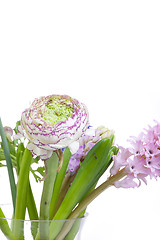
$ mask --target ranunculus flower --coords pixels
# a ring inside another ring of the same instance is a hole
[[[42,160],[49,158],[52,154],[52,152],[65,147],[69,146],[72,153],[77,151],[78,147],[75,141],[79,139],[83,134],[89,125],[88,120],[88,112],[86,106],[75,99],[74,99],[66,95],[51,95],[46,97],[42,97],[35,99],[29,108],[25,110],[22,114],[21,121],[21,125],[18,130],[30,141],[27,148],[31,151],[33,155],[40,156]]]

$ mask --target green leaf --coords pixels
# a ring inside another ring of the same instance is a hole
[[[6,160],[5,159],[4,153],[3,149],[0,149],[0,161]]]
[[[6,167],[7,165],[0,163],[0,167]]]
[[[2,139],[2,143],[4,151],[5,159],[6,159],[8,172],[10,184],[12,197],[13,204],[13,208],[15,211],[16,197],[16,187],[15,180],[14,176],[12,163],[11,159],[10,152],[8,144],[4,130],[1,120],[1,117],[0,119],[0,134]]]
[[[20,120],[16,122],[16,127],[13,129],[17,135],[18,131],[19,132],[17,128],[17,127],[21,125],[21,121]]]
[[[27,207],[30,220],[38,220],[39,218],[38,219],[38,214],[37,210],[36,205],[33,194],[30,183],[29,184],[27,195]],[[31,221],[31,229],[32,235],[34,238],[35,239],[38,229],[38,221]]]
[[[34,163],[38,164],[40,159],[40,157],[37,157],[32,159],[32,165]]]
[[[37,172],[43,177],[44,177],[45,173],[45,167],[38,167],[36,171]]]
[[[39,167],[35,170],[34,171],[31,167],[31,171],[37,183],[42,177],[44,177],[45,172],[45,168],[43,167]],[[41,176],[41,177],[38,175],[37,174],[38,172]]]
[[[11,157],[11,158],[15,158],[16,156],[16,149],[15,151],[16,145],[12,142],[11,142],[6,138],[7,143]],[[4,149],[3,144],[1,144],[0,155],[0,160],[2,156],[3,160],[5,159],[5,157],[4,152],[3,147]]]
[[[8,144],[10,153],[11,155],[16,156],[15,146],[13,142],[11,142],[7,139]]]
[[[30,167],[32,159],[32,156],[29,150],[26,148],[24,153],[23,155],[22,162],[20,166],[19,179],[18,177],[17,192],[16,204],[15,215],[15,219],[19,219],[24,220],[25,216],[27,199],[27,194],[28,190],[29,180]],[[13,230],[14,234],[17,238],[17,239],[21,239],[23,236],[23,226],[24,222],[22,221],[15,221]]]
[[[83,198],[89,191],[98,180],[103,173],[105,169],[109,166],[111,162],[111,158],[109,157],[108,156],[110,150],[112,146],[113,137],[109,138],[103,139],[96,144],[90,151],[85,158],[76,176],[63,201],[54,218],[54,220],[59,219],[65,219],[69,216],[73,209]],[[50,238],[53,239],[57,234],[60,230],[62,226],[62,223],[54,223],[54,221],[53,221],[50,226]]]
[[[44,177],[45,172],[45,168],[43,167],[38,167],[35,169],[32,168],[32,164],[38,164],[40,159],[40,157],[35,157],[37,158],[33,158],[32,161],[31,165],[30,170],[32,173],[37,183],[42,177]],[[40,177],[39,175],[40,173]]]
[[[110,139],[103,139],[96,144],[87,155],[80,168],[69,190],[68,191],[64,201],[61,206],[61,208],[58,212],[57,215],[59,216],[55,216],[55,219],[62,214],[67,216],[68,214],[78,202],[80,202],[83,197],[89,190],[97,181],[97,176],[100,177],[99,174],[106,165],[107,168],[110,163],[110,159],[107,159],[108,154],[111,147],[112,143]],[[67,212],[63,210],[63,214],[62,212],[62,208],[65,209],[67,208]]]
[[[16,157],[16,161],[17,173],[19,176],[20,167],[21,163],[25,148],[23,143],[21,143],[23,142],[19,143],[17,150]]]
[[[1,208],[0,209],[0,228],[3,233],[7,238],[8,239],[12,240],[16,240],[16,238],[14,237],[12,232],[10,228],[3,212]]]

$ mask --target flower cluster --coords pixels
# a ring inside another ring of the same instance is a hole
[[[83,161],[86,155],[97,142],[104,138],[108,138],[112,135],[114,135],[114,134],[113,130],[108,130],[110,129],[103,127],[105,126],[101,126],[96,129],[92,128],[94,127],[89,126],[85,133],[79,140],[79,148],[77,152],[71,156],[68,167],[68,171],[73,172],[77,171],[76,170],[80,165]]]
[[[149,126],[144,132],[140,133],[138,137],[131,137],[129,141],[131,143],[131,147],[127,148],[119,147],[119,151],[117,155],[113,157],[114,162],[113,166],[110,171],[112,175],[115,175],[121,168],[125,168],[127,175],[126,177],[119,181],[115,182],[114,186],[118,187],[122,187],[127,188],[132,187],[136,187],[140,186],[141,182],[142,181],[146,183],[147,183],[147,176],[150,176],[150,178],[156,178],[160,176],[160,123],[156,123],[153,127]]]
[[[30,219],[37,221],[35,230],[32,233],[34,239],[69,239],[76,235],[79,227],[73,220],[71,224],[68,220],[63,226],[63,221],[53,221],[56,220],[74,219],[84,216],[87,206],[106,189],[111,186],[128,188],[140,186],[142,181],[147,184],[147,177],[156,178],[160,176],[160,123],[156,123],[153,127],[150,126],[146,129],[137,137],[131,137],[129,141],[132,147],[126,148],[119,146],[119,150],[113,143],[114,139],[114,132],[102,126],[95,129],[89,125],[89,118],[87,108],[77,100],[66,95],[51,95],[46,97],[41,97],[34,100],[30,107],[22,113],[21,120],[17,122],[15,129],[8,127],[3,127],[0,118],[0,133],[2,140],[0,143],[0,161],[6,160],[9,175],[14,213],[14,218],[24,220],[27,207]],[[12,239],[24,239],[23,225],[23,221],[15,221],[13,225],[13,230],[9,228],[8,223],[3,212],[0,207],[0,230],[7,236],[11,236]],[[31,187],[29,175],[31,171],[37,182],[40,174],[44,182],[40,202],[40,210],[38,215],[37,207]],[[103,175],[108,169],[111,165],[109,177],[99,186],[95,186]],[[44,160],[45,169],[40,167],[33,171],[32,164],[34,163],[38,164],[39,159]],[[17,179],[16,183],[13,172],[13,166],[16,169]],[[41,220],[47,220],[44,225]],[[23,137],[22,141],[16,139]],[[0,162],[0,167],[5,165]],[[28,142],[25,148],[25,141]],[[48,220],[53,220],[50,224]]]

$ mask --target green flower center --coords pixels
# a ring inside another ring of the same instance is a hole
[[[74,111],[74,109],[71,105],[71,102],[69,100],[65,99],[58,99],[54,98],[49,100],[46,106],[45,111],[43,115],[43,118],[47,123],[52,125],[57,123],[65,121],[67,118],[72,116]]]

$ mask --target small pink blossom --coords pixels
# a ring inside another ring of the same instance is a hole
[[[134,181],[135,179],[133,175],[129,175],[123,179],[119,181],[116,181],[114,184],[115,187],[120,188],[120,187],[125,188],[132,188],[137,187],[140,185],[138,183]]]
[[[77,152],[71,156],[68,166],[68,170],[71,172],[74,172],[80,165],[80,160],[83,156],[84,155],[84,151],[83,146],[80,146]]]
[[[143,146],[143,135],[145,134],[141,133],[137,138],[132,136],[128,141],[128,143],[129,141],[132,147],[130,148],[129,148],[131,152],[131,153],[139,155],[137,154],[143,154],[144,149]]]
[[[114,163],[112,168],[111,169],[111,174],[114,175],[116,174],[121,167],[124,167],[128,165],[127,160],[132,154],[129,149],[126,149],[120,146],[119,149],[120,149],[117,155],[114,155],[113,158]]]

